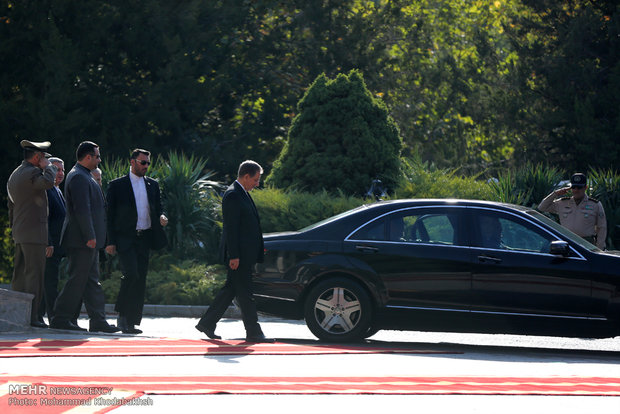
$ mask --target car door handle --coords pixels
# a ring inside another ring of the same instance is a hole
[[[488,263],[486,262],[498,264],[502,262],[502,259],[494,257],[487,256],[481,255],[482,256],[478,256],[479,261],[483,263]]]
[[[380,250],[378,248],[370,246],[358,245],[356,245],[356,250],[357,250],[364,253],[376,253]]]

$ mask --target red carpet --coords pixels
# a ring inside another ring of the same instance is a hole
[[[0,373],[0,411],[14,414],[65,413],[77,407],[80,413],[106,413],[122,405],[139,406],[153,406],[155,403],[151,396],[159,394],[175,395],[186,394],[204,395],[221,393],[240,394],[362,394],[446,395],[450,394],[471,395],[552,395],[575,396],[620,396],[620,378],[588,377],[550,377],[546,378],[524,377],[255,377],[221,376],[104,377],[76,376],[13,376]]]
[[[109,398],[109,391],[120,391],[133,394],[137,393],[154,394],[205,394],[222,393],[245,394],[447,394],[488,395],[555,395],[620,396],[620,378],[590,377],[327,377],[262,377],[230,376],[162,376],[152,377],[140,376],[126,377],[52,376],[15,376],[4,374],[0,376],[0,390],[4,390],[4,395],[0,392],[0,407],[5,406],[9,397],[20,397],[16,384],[26,390],[25,385],[43,385],[38,395],[29,394],[28,397],[44,397],[69,398],[66,394],[81,390],[93,394],[92,398],[101,397]],[[8,384],[13,384],[12,390]]]
[[[271,344],[260,344],[229,340],[148,339],[89,339],[54,340],[36,339],[17,341],[0,341],[0,357],[39,357],[62,356],[147,356],[180,355],[286,355],[356,353],[449,353],[444,351],[424,350],[412,348],[379,347],[362,344],[358,345],[334,345],[279,343]]]

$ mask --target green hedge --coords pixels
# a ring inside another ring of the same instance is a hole
[[[346,196],[342,194],[338,196],[332,196],[326,190],[315,194],[306,192],[294,191],[287,191],[271,188],[252,191],[252,197],[260,213],[262,230],[266,233],[284,231],[297,230],[326,218],[356,207],[363,204],[366,200],[359,198]]]
[[[168,255],[155,254],[151,257],[150,268],[147,278],[145,303],[150,304],[177,305],[210,305],[217,291],[223,284],[226,277],[226,271],[223,265],[210,265],[189,260],[176,262],[174,258]],[[121,274],[120,270],[114,270],[102,283],[107,303],[115,303],[120,286]]]
[[[420,198],[455,198],[468,199],[493,200],[493,194],[489,185],[486,180],[480,179],[480,176],[469,177],[458,175],[458,169],[438,169],[414,159],[408,159],[402,161],[403,176],[393,197],[397,199]]]

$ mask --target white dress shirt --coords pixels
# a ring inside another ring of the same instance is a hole
[[[137,219],[136,230],[145,230],[151,228],[151,223],[150,212],[146,188],[144,177],[139,177],[130,171],[130,178],[136,203],[137,213],[138,218]]]

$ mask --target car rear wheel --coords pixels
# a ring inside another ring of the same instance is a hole
[[[367,336],[372,318],[371,302],[365,290],[356,282],[342,278],[333,278],[320,283],[311,290],[306,300],[304,310],[306,323],[311,332],[319,339],[334,342],[344,342],[361,340]]]

